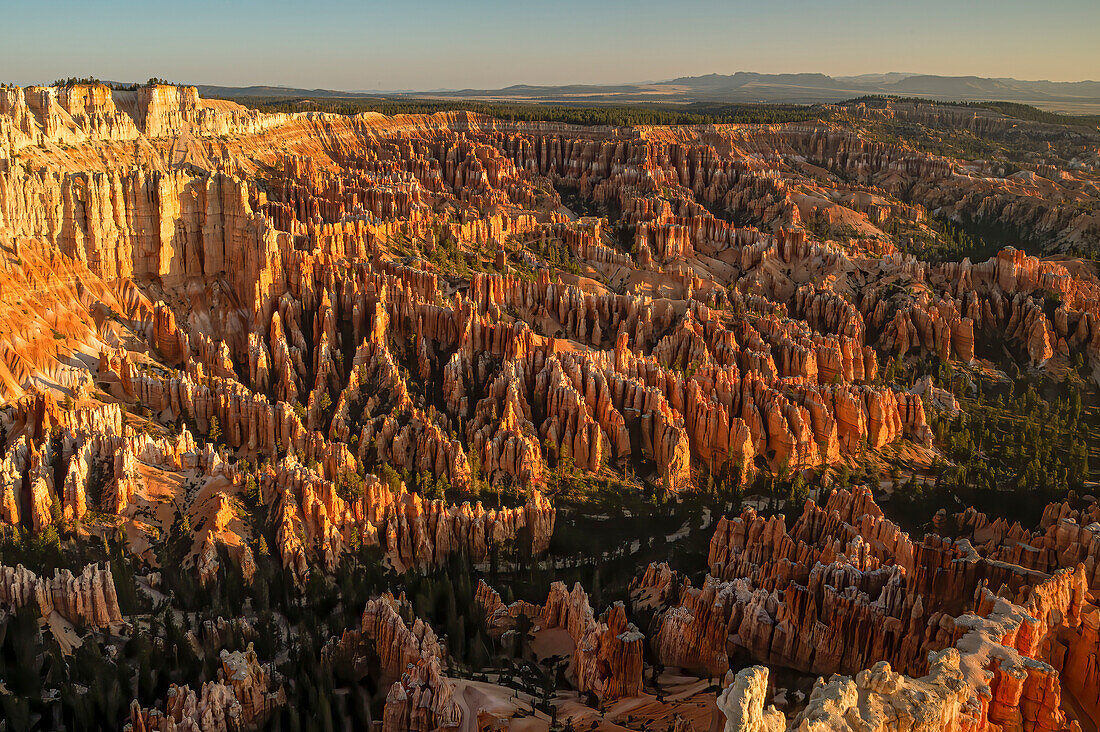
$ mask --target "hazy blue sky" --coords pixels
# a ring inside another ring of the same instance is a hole
[[[0,5],[4,28],[0,45],[0,80],[23,84],[76,75],[128,81],[157,76],[183,82],[233,85],[264,84],[345,89],[493,88],[518,83],[546,84],[640,81],[743,70],[769,73],[814,71],[837,75],[892,71],[1059,80],[1100,79],[1100,0],[872,0],[710,0],[611,2],[597,0],[358,2],[351,0],[145,0],[3,0]]]

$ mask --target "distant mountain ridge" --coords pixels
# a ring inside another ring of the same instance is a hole
[[[1062,82],[969,76],[946,76],[896,72],[840,77],[817,73],[767,74],[741,71],[736,73],[681,77],[663,81],[620,84],[572,84],[555,86],[519,84],[499,89],[469,89],[423,92],[348,92],[324,89],[302,89],[273,86],[228,87],[200,85],[199,90],[202,95],[227,97],[274,96],[317,98],[398,96],[445,99],[449,98],[572,104],[725,102],[730,103],[830,103],[867,95],[892,95],[930,98],[945,101],[1003,101],[1024,103],[1059,111],[1100,112],[1100,81]]]

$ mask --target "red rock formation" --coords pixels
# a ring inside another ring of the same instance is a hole
[[[881,660],[909,674],[924,674],[926,654],[955,644],[971,625],[961,614],[976,609],[981,615],[984,600],[973,606],[968,598],[994,597],[989,590],[1029,608],[1046,596],[1033,586],[1049,576],[1032,564],[1008,563],[1006,549],[1015,548],[1015,557],[1046,554],[1026,546],[1027,532],[983,524],[984,517],[973,517],[974,537],[984,537],[983,556],[967,540],[947,541],[931,535],[917,545],[884,518],[866,490],[833,492],[824,511],[810,502],[789,534],[781,517],[765,521],[749,510],[738,519],[720,522],[710,547],[711,573],[730,580],[724,584],[711,577],[702,591],[685,586],[677,603],[664,613],[653,647],[670,664],[699,668],[713,674],[723,672],[728,653],[740,650],[761,661],[817,673],[854,673]],[[1049,587],[1062,587],[1073,577],[1074,586],[1088,587],[1087,567],[1072,560],[1082,555],[1078,549],[1062,553],[1077,569]],[[1087,625],[1076,619],[1079,610],[1065,613],[1073,633],[1088,635]],[[1042,568],[1052,572],[1060,565],[1051,563]],[[1058,591],[1081,596],[1084,590]]]
[[[642,689],[643,648],[644,636],[627,618],[624,603],[616,602],[597,620],[586,594],[578,582],[570,592],[561,581],[552,584],[545,604],[541,607],[518,601],[506,607],[495,590],[480,581],[475,600],[485,616],[491,632],[500,634],[514,628],[516,619],[522,614],[534,620],[534,632],[559,628],[567,631],[573,643],[571,680],[579,693],[591,692],[606,702],[638,696]]]
[[[1030,237],[1061,244],[1096,242],[1100,229],[1081,203],[1093,197],[1087,184],[1046,164],[1005,179],[990,161],[960,163],[826,124],[609,128],[502,121],[467,113],[416,116],[269,115],[199,98],[192,87],[150,86],[126,93],[98,85],[0,90],[0,398],[19,399],[0,419],[0,526],[35,530],[104,510],[136,530],[146,477],[194,469],[205,475],[203,496],[183,509],[197,528],[186,564],[210,581],[224,545],[248,577],[253,561],[236,503],[250,479],[277,532],[276,553],[300,582],[314,565],[334,570],[349,547],[378,544],[395,569],[437,566],[457,552],[482,561],[495,546],[528,537],[534,553],[548,548],[556,513],[537,489],[561,468],[593,475],[625,471],[675,492],[702,478],[830,464],[901,441],[932,445],[925,407],[958,408],[946,394],[882,383],[878,358],[928,353],[969,363],[1001,342],[1052,374],[1078,355],[1100,364],[1100,283],[1074,260],[1042,260],[1009,248],[984,263],[929,264],[901,254],[886,225],[892,217],[920,227],[929,213],[1008,226]],[[911,540],[861,490],[835,493],[823,509],[809,502],[795,523],[752,513],[720,522],[710,547],[710,576],[698,589],[659,565],[639,580],[633,601],[660,613],[651,641],[661,662],[718,676],[735,653],[800,671],[858,673],[856,682],[832,681],[811,706],[826,716],[844,708],[920,717],[905,689],[923,693],[936,726],[1059,728],[1054,671],[1082,709],[1095,709],[1095,612],[1062,596],[1100,585],[1097,509],[1051,506],[1035,532],[967,511],[955,517],[958,537]],[[619,605],[597,620],[582,589],[554,585],[538,622],[570,632],[576,688],[611,699],[640,693],[643,642]],[[412,633],[416,643],[394,645],[385,729],[429,729],[454,722],[457,707],[427,634],[400,626],[378,605],[369,632]],[[178,689],[169,715],[144,725],[233,725],[232,706],[261,707],[253,691],[225,684],[197,693]],[[853,105],[853,114],[1004,134],[1003,118],[891,101],[882,111]],[[476,492],[486,484],[525,490],[527,504],[506,510],[426,498],[391,478],[402,470],[426,493]],[[727,699],[747,726],[771,729],[777,718],[762,711],[764,681],[754,672]],[[505,633],[535,609],[478,589],[493,632]],[[614,226],[569,213],[559,189],[620,215]],[[854,224],[856,231],[817,242],[819,228]],[[972,687],[974,662],[993,680]],[[964,646],[978,636],[993,655]],[[1080,565],[1071,583],[1057,570]],[[74,401],[61,409],[49,389]]]
[[[463,719],[462,709],[453,697],[454,689],[450,681],[443,676],[437,659],[422,659],[403,675],[402,679],[391,686],[386,697],[381,728],[383,732],[431,732],[435,729],[460,727]]]
[[[489,631],[494,637],[498,637],[509,631],[514,630],[519,616],[524,616],[531,620],[541,619],[542,608],[534,604],[518,600],[508,605],[504,604],[499,594],[483,580],[479,580],[475,600],[486,621]]]
[[[411,627],[407,627],[397,611],[400,605],[405,603],[404,597],[396,598],[389,593],[368,602],[363,613],[360,631],[375,647],[383,672],[390,678],[398,678],[409,668],[425,657],[443,661],[445,657],[443,650],[431,627],[418,618]]]
[[[391,684],[386,697],[381,727],[386,732],[416,731],[423,732],[460,726],[463,720],[463,709],[454,698],[455,686],[441,671],[447,660],[443,648],[430,626],[417,617],[411,625],[407,625],[398,612],[406,602],[404,596],[397,598],[388,593],[367,602],[359,631],[346,631],[340,641],[325,650],[330,662],[340,663],[349,668],[359,668],[364,654],[363,644],[369,644],[380,663],[383,684]]]
[[[394,236],[411,236],[435,222],[429,202],[449,201],[460,207],[532,203],[530,173],[564,176],[602,200],[617,195],[647,245],[667,261],[738,248],[741,269],[760,268],[769,256],[793,270],[810,260],[840,271],[848,266],[841,254],[808,241],[795,227],[771,236],[726,226],[683,198],[675,211],[655,211],[627,185],[681,185],[711,202],[724,198],[749,204],[754,196],[787,196],[785,184],[753,176],[742,162],[700,158],[656,137],[640,145],[594,130],[592,145],[569,145],[561,134],[503,132],[484,119],[467,117],[461,121],[479,142],[463,144],[428,126],[407,139],[402,126],[383,124],[355,145],[387,154],[417,185],[395,194],[387,170],[371,152],[359,162],[303,156],[280,157],[281,170],[263,193],[229,176],[133,178],[111,171],[88,178],[11,175],[9,228],[85,253],[102,277],[156,276],[170,292],[190,276],[221,276],[243,308],[239,313],[192,311],[193,324],[177,324],[168,306],[157,305],[148,332],[168,364],[185,363],[197,354],[206,374],[231,381],[247,369],[249,386],[286,403],[305,405],[304,430],[329,427],[331,437],[376,439],[382,458],[410,471],[430,470],[458,488],[469,484],[462,446],[444,435],[448,425],[410,405],[385,334],[409,338],[415,327],[419,376],[429,381],[442,369],[441,352],[458,346],[461,354],[443,382],[452,396],[447,420],[472,418],[463,435],[492,480],[539,481],[544,469],[543,445],[593,473],[606,461],[641,455],[655,461],[661,482],[674,491],[688,484],[695,460],[714,472],[765,455],[771,465],[816,465],[866,442],[877,448],[904,435],[925,442],[929,435],[920,405],[892,392],[864,386],[856,396],[846,384],[873,379],[877,368],[858,309],[841,294],[767,276],[771,307],[784,308],[787,299],[806,321],[777,322],[754,315],[731,325],[702,303],[726,307],[731,295],[705,278],[678,275],[689,308],[681,321],[672,307],[632,295],[593,295],[539,273],[536,283],[492,274],[471,277],[470,300],[438,294],[439,278],[376,260],[350,277],[334,275],[337,260],[377,253]],[[513,218],[492,213],[483,229],[468,222],[443,221],[458,242],[537,233],[543,242],[560,239],[580,256],[626,267],[630,261],[606,252],[601,226],[594,220],[544,225],[526,213]],[[359,389],[332,357],[350,349],[338,324],[350,320],[357,340],[370,312],[372,353],[359,347],[355,364],[385,372],[397,405],[414,417],[402,425],[376,417],[352,427],[348,409],[362,405]],[[153,137],[173,134],[185,121],[203,134],[224,124],[189,89],[153,87],[137,91],[138,127]],[[574,355],[494,308],[499,304],[535,321],[555,320],[570,338],[592,347],[617,337],[613,368],[591,352]],[[464,404],[462,395],[484,382],[484,355],[518,360],[479,405]],[[656,361],[665,367],[701,369],[694,378],[675,377],[634,354],[653,344]],[[111,111],[110,95],[98,90],[72,103]],[[759,206],[761,216],[796,216],[790,203]],[[44,198],[53,218],[45,223],[31,215],[29,202]],[[163,407],[169,400],[144,388],[139,397]],[[283,431],[279,441],[303,449],[303,437]],[[380,223],[349,222],[357,211],[369,211]],[[294,246],[289,236],[308,236],[313,248]],[[128,223],[136,214],[151,225],[140,231]],[[336,415],[322,414],[322,405],[335,397]],[[737,365],[732,379],[715,367]],[[311,346],[302,334],[312,316]],[[776,382],[776,377],[806,379],[807,383]],[[234,424],[229,445],[238,448],[237,429]],[[85,208],[81,221],[66,212]],[[241,134],[259,129],[247,121]],[[145,232],[161,231],[154,243]]]
[[[127,729],[136,732],[170,732],[174,730],[195,729],[229,732],[233,730],[260,729],[280,707],[286,704],[285,692],[281,687],[277,688],[270,669],[260,664],[250,642],[245,652],[221,650],[217,680],[203,684],[200,692],[196,693],[187,686],[172,685],[168,691],[164,710],[142,708],[136,700],[131,703]]]
[[[16,609],[34,602],[42,618],[47,618],[54,612],[76,625],[103,628],[122,621],[113,578],[109,568],[92,564],[86,566],[81,574],[75,576],[67,570],[55,570],[53,578],[39,577],[19,564],[14,568],[0,565],[0,602]]]
[[[539,493],[532,493],[525,506],[513,509],[487,510],[480,504],[447,505],[442,500],[425,500],[420,495],[408,492],[402,484],[396,492],[370,474],[364,479],[362,495],[353,501],[340,497],[334,483],[293,461],[284,458],[274,469],[259,473],[259,485],[265,497],[281,510],[282,522],[278,532],[280,553],[284,562],[302,580],[308,565],[307,551],[315,550],[323,565],[331,569],[344,551],[351,547],[353,537],[367,545],[379,545],[384,549],[389,560],[399,571],[418,565],[439,566],[453,553],[464,552],[475,562],[488,558],[490,546],[515,541],[520,529],[527,528],[532,552],[537,554],[546,550],[553,532],[555,513],[547,500]]]
[[[850,678],[835,676],[827,683],[820,678],[806,707],[791,724],[832,729],[858,714],[872,730],[894,729],[900,718],[916,729],[939,729],[972,731],[1002,729],[1057,730],[1080,729],[1076,722],[1068,721],[1059,704],[1060,688],[1087,689],[1087,703],[1092,704],[1092,690],[1080,675],[1086,658],[1097,659],[1098,647],[1085,645],[1073,659],[1074,665],[1065,666],[1066,646],[1046,640],[1081,628],[1085,639],[1093,637],[1088,620],[1082,624],[1082,609],[1087,590],[1081,569],[1060,571],[1034,587],[1022,607],[983,591],[976,613],[956,618],[962,632],[955,646],[929,656],[929,674],[916,680],[894,672],[885,661]],[[774,726],[763,729],[785,729],[773,713],[763,711],[764,698],[757,689],[766,671],[744,671],[723,695],[720,705],[727,714],[726,730],[759,729],[761,718]],[[1060,687],[1058,666],[1067,672],[1065,687]]]
[[[641,692],[642,648],[643,636],[626,618],[624,605],[616,603],[597,621],[594,616],[586,594],[578,583],[570,593],[566,591],[564,584],[556,581],[552,586],[543,610],[541,628],[565,628],[573,639],[575,646],[573,659],[577,690],[581,692],[592,691],[605,701],[612,701],[624,697],[636,696]]]

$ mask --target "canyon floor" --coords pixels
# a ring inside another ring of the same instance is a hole
[[[836,730],[1096,730],[1100,719],[1100,514],[1093,466],[1100,466],[1100,130],[991,109],[897,100],[860,100],[761,124],[581,125],[449,111],[430,115],[267,111],[200,97],[192,86],[0,88],[0,729],[199,730]]]

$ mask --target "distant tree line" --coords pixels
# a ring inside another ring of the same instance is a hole
[[[578,105],[473,101],[460,99],[444,100],[392,97],[344,97],[322,98],[292,97],[243,97],[225,97],[252,108],[268,112],[291,112],[314,111],[351,115],[367,112],[377,112],[388,115],[403,114],[429,114],[452,111],[468,111],[510,121],[544,121],[589,126],[605,125],[612,126],[723,124],[774,124],[828,119],[831,110],[819,105],[744,104],[693,103],[686,105],[629,105],[586,106]]]
[[[1021,103],[1000,101],[950,101],[922,98],[885,95],[868,95],[841,102],[842,106],[861,104],[874,108],[883,108],[889,103],[897,103],[920,104],[945,107],[961,107],[985,109],[1016,119],[1041,123],[1096,129],[1100,124],[1100,115],[1071,115],[1042,110],[1033,106]]]
[[[95,77],[68,77],[55,80],[50,86],[59,87],[69,87],[81,85],[105,85],[116,91],[134,91],[142,87],[161,85],[180,85],[179,83],[155,77],[150,78],[143,84],[136,83],[128,84],[124,84],[117,82],[105,82]]]

